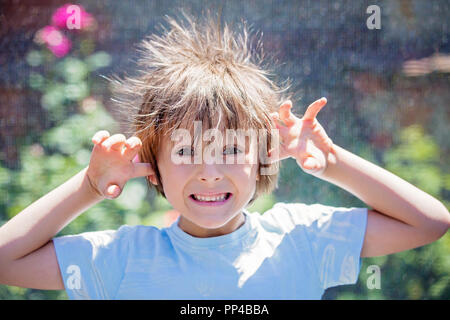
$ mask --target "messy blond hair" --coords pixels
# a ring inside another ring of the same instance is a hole
[[[182,12],[188,24],[179,23],[173,18],[166,16],[170,29],[163,28],[165,32],[162,36],[150,35],[139,44],[139,50],[142,55],[138,62],[139,76],[126,76],[123,80],[115,76],[111,79],[113,99],[117,106],[116,111],[120,112],[126,128],[130,128],[129,134],[139,137],[143,143],[139,153],[140,161],[150,163],[155,172],[158,185],[153,185],[147,178],[148,188],[155,188],[158,193],[165,197],[156,160],[162,137],[170,134],[184,124],[202,120],[212,127],[216,119],[222,119],[227,129],[264,129],[267,133],[267,151],[271,148],[271,124],[270,113],[278,110],[281,103],[290,97],[280,97],[290,86],[287,79],[285,87],[280,87],[266,77],[271,74],[262,66],[266,61],[262,46],[262,40],[258,39],[256,47],[252,46],[246,24],[242,21],[242,32],[236,36],[225,23],[222,31],[219,17],[217,21],[208,13],[206,19],[196,20]],[[271,192],[277,187],[278,177],[278,163],[266,164],[259,163],[259,168],[277,165],[277,170],[273,170],[271,175],[260,175],[256,185],[255,193],[248,205],[262,194]]]

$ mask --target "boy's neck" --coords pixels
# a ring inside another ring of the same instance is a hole
[[[245,217],[242,211],[234,217],[226,224],[218,228],[211,229],[202,227],[187,219],[182,216],[181,215],[178,224],[179,228],[190,235],[194,237],[202,238],[215,237],[228,234],[233,232],[242,226],[245,222]]]

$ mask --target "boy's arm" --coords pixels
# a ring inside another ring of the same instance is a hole
[[[111,137],[108,131],[103,130],[96,133],[92,140],[95,145],[91,155],[89,166],[63,184],[30,205],[0,228],[0,283],[38,289],[64,289],[54,248],[52,238],[65,226],[77,216],[95,204],[106,198],[113,199],[120,195],[126,182],[131,178],[155,175],[149,163],[134,163],[134,159],[142,145],[141,140],[137,137],[132,137],[127,140],[123,134],[116,134]]]
[[[53,245],[52,238],[71,221],[83,212],[104,198],[97,194],[91,186],[88,179],[87,167],[61,185],[33,203],[0,227],[0,283],[10,285],[42,289],[64,289]]]
[[[410,249],[424,245],[436,240],[446,233],[450,225],[450,214],[441,202],[397,176],[380,167],[353,154],[334,144],[315,117],[327,102],[326,98],[321,98],[310,105],[301,119],[291,113],[292,103],[289,99],[281,105],[279,111],[271,114],[275,126],[279,129],[281,140],[279,155],[280,160],[290,157],[294,158],[304,171],[338,186],[348,191],[360,199],[373,209],[368,211],[367,227],[361,257],[384,255]]]
[[[437,240],[446,233],[450,225],[450,214],[444,205],[438,200],[399,177],[380,167],[334,144],[334,154],[329,154],[325,171],[317,177],[332,183],[348,191],[360,199],[373,209],[368,211],[368,222],[361,256],[365,257],[385,255],[418,247]]]

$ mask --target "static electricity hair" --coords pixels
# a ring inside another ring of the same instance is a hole
[[[262,34],[256,38],[257,42],[254,47],[246,22],[241,21],[239,33],[235,34],[226,23],[221,29],[220,17],[216,20],[209,13],[204,19],[195,19],[183,12],[186,22],[178,22],[173,18],[165,16],[170,28],[162,27],[164,31],[161,36],[152,34],[140,42],[138,49],[141,56],[137,62],[138,68],[138,76],[126,76],[122,79],[116,76],[111,79],[113,99],[117,107],[115,110],[121,113],[120,119],[125,119],[125,128],[129,130],[128,134],[139,137],[143,143],[139,153],[140,161],[150,163],[155,172],[158,185],[153,185],[147,178],[148,188],[155,188],[158,193],[165,197],[157,162],[157,154],[164,136],[170,136],[175,129],[184,128],[195,121],[201,121],[210,128],[217,125],[221,120],[227,129],[264,129],[267,134],[267,151],[271,148],[271,131],[274,127],[269,113],[277,111],[282,102],[291,98],[281,96],[290,86],[288,79],[283,87],[268,78],[272,74],[263,66],[266,62],[261,40]],[[258,161],[258,172],[261,167],[267,168],[271,175],[260,175],[256,183],[255,194],[247,205],[252,204],[257,197],[265,193],[270,193],[277,187],[279,163],[263,164]],[[269,170],[273,165],[277,166],[277,170]]]

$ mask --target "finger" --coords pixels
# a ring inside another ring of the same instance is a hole
[[[106,139],[110,137],[110,133],[109,132],[105,130],[101,130],[101,131],[96,132],[92,138],[92,141],[95,145],[100,144]]]
[[[120,187],[117,185],[113,184],[109,186],[108,185],[107,191],[106,189],[105,196],[109,199],[114,199],[118,197],[121,193],[122,191]]]
[[[123,155],[127,160],[132,161],[135,157],[142,146],[142,142],[141,141],[138,137],[134,136],[125,141],[125,147],[123,151]]]
[[[312,170],[316,169],[320,165],[316,159],[310,156],[309,156],[304,159],[303,160],[302,167],[307,170]]]
[[[285,148],[281,145],[277,148],[273,148],[268,151],[268,159],[269,163],[272,163],[283,160],[290,157],[288,153],[286,152]]]
[[[286,137],[289,131],[289,128],[283,125],[278,113],[272,113],[271,115],[276,128],[277,129],[279,130],[280,138],[284,136],[285,137]]]
[[[107,139],[102,145],[107,149],[109,150],[109,149],[117,151],[121,151],[122,148],[125,143],[126,139],[124,135],[122,134],[115,134]]]
[[[299,145],[298,152],[297,151],[298,158],[296,158],[300,160],[297,160],[298,164],[303,168],[303,164],[308,157],[310,157],[315,158],[313,150],[310,149],[314,149],[314,145],[311,140],[307,140]]]
[[[295,124],[296,120],[294,115],[291,113],[292,103],[289,99],[280,106],[279,112],[280,118],[288,127],[289,127]]]
[[[137,137],[135,136],[133,136],[126,140],[126,147],[131,149],[135,147],[137,145],[142,145],[142,141]]]
[[[305,120],[314,120],[319,112],[327,102],[327,99],[323,97],[322,99],[317,100],[310,105],[307,109],[302,119]]]
[[[314,143],[317,147],[318,148],[324,152],[324,153],[331,152],[333,148],[333,142],[330,138],[326,136],[327,137],[315,137],[312,139]]]
[[[132,178],[148,176],[155,175],[155,173],[150,163],[134,163],[133,166],[134,166],[134,170],[132,176]]]
[[[278,112],[275,112],[270,114],[272,121],[275,127],[279,126],[281,124],[281,120],[279,115]]]
[[[306,157],[308,158],[304,159],[303,164],[301,167],[306,173],[311,174],[316,176],[320,176],[326,169],[326,163],[325,166],[321,165],[319,161],[315,158],[311,157]]]
[[[270,116],[270,118],[272,121],[273,126],[276,127],[277,121],[279,121],[279,117],[278,112],[274,112],[269,114]]]
[[[316,121],[313,126],[312,135],[311,133],[311,138],[316,146],[323,151],[328,151],[331,147],[333,143],[331,139],[328,136],[326,132],[319,122],[317,121]]]

